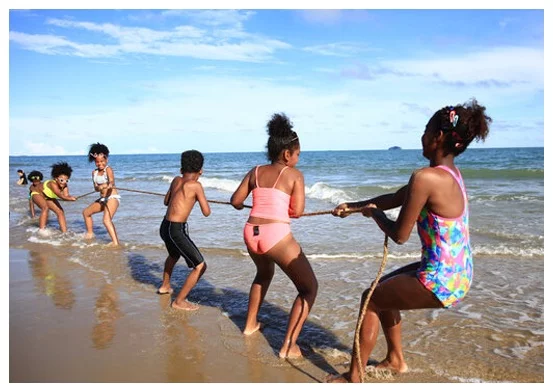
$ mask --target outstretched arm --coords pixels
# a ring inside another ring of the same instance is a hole
[[[197,200],[200,206],[203,215],[207,217],[208,216],[209,216],[211,212],[209,204],[206,199],[203,187],[200,182],[197,182],[196,187],[196,192],[195,190]]]
[[[417,171],[411,175],[409,183],[406,187],[405,192],[405,198],[397,220],[393,221],[388,218],[382,209],[376,203],[372,203],[366,206],[362,212],[365,217],[372,217],[384,233],[390,237],[395,242],[399,244],[405,243],[409,238],[420,212],[427,202],[433,185],[430,177],[423,171]]]
[[[387,210],[399,207],[403,204],[406,194],[408,186],[406,185],[398,189],[395,193],[385,194],[363,201],[342,203],[335,207],[332,213],[334,216],[338,216],[343,218],[352,214],[348,210],[364,208],[372,204],[383,210]]]
[[[108,166],[106,169],[108,180],[108,187],[109,189],[114,188],[116,187],[115,183],[115,179],[114,172],[112,168]]]
[[[252,189],[251,182],[251,177],[253,172],[252,168],[245,176],[238,187],[235,191],[231,197],[230,203],[235,209],[240,210],[244,208],[244,202],[248,196]]]
[[[171,191],[173,187],[173,184],[176,179],[176,176],[172,181],[166,194],[164,198],[164,205],[167,206],[169,205],[169,203],[171,196]]]
[[[304,178],[301,172],[297,171],[298,175],[294,182],[290,200],[289,216],[292,218],[298,218],[303,214],[305,206],[305,191]]]
[[[78,199],[75,197],[70,195],[69,192],[67,185],[62,191],[58,185],[56,181],[52,181],[47,185],[46,186],[50,185],[50,189],[61,199],[67,201],[75,201]]]

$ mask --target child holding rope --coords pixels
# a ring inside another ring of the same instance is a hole
[[[491,120],[485,113],[485,108],[473,100],[462,105],[444,107],[436,112],[428,122],[422,138],[423,156],[429,160],[429,167],[419,169],[413,173],[408,184],[392,194],[386,194],[365,201],[343,203],[334,208],[333,215],[343,217],[349,216],[351,209],[361,208],[364,216],[373,218],[382,231],[396,243],[401,244],[407,241],[416,221],[422,248],[421,260],[403,267],[386,275],[379,280],[365,309],[364,305],[368,290],[363,293],[360,312],[359,345],[354,344],[349,372],[337,377],[328,376],[327,382],[362,382],[364,368],[376,343],[380,322],[388,347],[386,358],[378,364],[376,368],[384,368],[396,373],[406,372],[408,367],[404,359],[401,342],[401,319],[400,310],[432,308],[449,308],[463,299],[470,288],[472,277],[472,256],[469,238],[468,206],[465,186],[461,175],[454,163],[454,158],[463,152],[474,139],[483,141],[487,137]],[[388,219],[383,210],[402,207],[396,222]]]
[[[300,146],[298,135],[292,129],[292,124],[285,114],[274,114],[267,125],[269,137],[267,145],[267,154],[270,164],[254,167],[245,176],[231,198],[231,204],[237,209],[245,208],[243,203],[251,192],[253,196],[253,206],[248,220],[243,231],[246,247],[258,271],[250,288],[248,311],[243,334],[250,335],[262,328],[258,318],[258,313],[274,274],[275,263],[283,270],[296,286],[298,293],[291,310],[285,339],[278,355],[282,358],[295,358],[303,356],[296,341],[316,298],[318,287],[318,283],[308,260],[290,231],[290,217],[296,218],[302,215],[305,203],[305,192],[303,174],[295,167],[298,162],[300,153]]]
[[[49,210],[51,210],[56,214],[62,233],[66,233],[67,229],[66,220],[64,211],[58,200],[73,201],[77,200],[77,198],[69,194],[68,184],[72,173],[72,169],[70,165],[65,162],[59,162],[52,165],[51,175],[52,179],[45,181],[42,185],[41,197],[33,197],[41,209],[41,214],[39,220],[39,228],[43,230],[46,226]]]
[[[188,219],[192,209],[196,202],[200,205],[201,211],[206,218],[211,212],[210,207],[206,199],[202,185],[198,180],[202,173],[204,159],[202,154],[194,149],[181,153],[181,176],[174,177],[164,200],[167,210],[160,227],[160,235],[164,242],[169,254],[165,262],[162,284],[158,290],[158,294],[169,294],[173,292],[170,281],[173,269],[180,256],[184,258],[187,264],[192,270],[186,279],[178,295],[171,305],[172,308],[183,310],[197,310],[200,306],[187,301],[188,294],[197,283],[206,270],[206,264],[202,255],[188,234]]]
[[[42,182],[43,178],[43,174],[39,171],[34,171],[34,170],[29,173],[28,178],[31,182],[29,189],[29,207],[32,218],[35,218],[35,203],[40,209],[39,199],[44,199],[42,194],[43,188],[43,184]]]
[[[88,158],[89,162],[95,162],[96,168],[92,172],[92,179],[94,190],[100,192],[100,197],[82,211],[87,231],[84,238],[89,239],[94,238],[92,215],[104,211],[103,222],[112,240],[111,245],[115,246],[119,245],[117,234],[113,223],[113,219],[120,203],[120,197],[115,186],[115,178],[113,169],[108,164],[109,150],[106,145],[100,143],[90,144]]]

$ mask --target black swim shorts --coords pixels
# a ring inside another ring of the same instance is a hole
[[[194,268],[203,262],[204,262],[204,258],[194,243],[190,238],[188,234],[188,227],[186,222],[171,222],[164,218],[160,227],[160,235],[165,244],[170,256],[177,259],[181,256],[185,259],[187,264],[190,268]]]

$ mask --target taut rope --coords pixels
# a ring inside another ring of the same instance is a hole
[[[366,298],[363,304],[361,312],[359,316],[356,328],[354,344],[355,346],[355,356],[357,357],[357,361],[359,369],[361,383],[365,382],[364,381],[364,370],[365,366],[362,364],[360,352],[360,341],[359,343],[361,326],[363,322],[367,308],[373,293],[382,275],[385,265],[387,261],[388,249],[388,235],[386,235],[384,241],[383,258],[381,263],[380,268],[375,279],[372,283]]]
[[[117,187],[116,188],[116,189],[121,190],[132,192],[147,194],[156,195],[165,197],[165,194],[153,192],[136,190],[132,189]],[[206,200],[210,203],[219,204],[223,204],[232,205],[230,204],[232,203],[228,202],[213,200],[208,200],[210,199]],[[244,205],[245,208],[252,208],[252,207],[248,205]]]
[[[165,194],[154,192],[137,190],[119,187],[116,187],[116,189],[132,192],[147,194],[161,196],[164,198]],[[332,214],[333,210],[323,210],[325,211],[320,211],[305,213],[302,214],[301,217],[314,216],[329,214]],[[232,205],[230,202],[211,200],[206,200],[210,203]],[[362,208],[353,208],[346,210],[351,213],[356,213],[361,212]],[[245,208],[252,208],[252,206],[248,205],[244,205]],[[90,194],[90,193],[84,195],[83,196]],[[93,193],[95,192],[90,192]]]
[[[87,193],[76,197],[76,199],[80,199],[81,198],[92,194],[98,192],[96,191],[91,191],[93,192],[89,192]]]

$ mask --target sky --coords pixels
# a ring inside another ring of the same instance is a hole
[[[164,1],[142,5],[145,9],[69,9],[73,5],[52,3],[51,9],[34,9],[23,2],[12,3],[9,11],[9,155],[85,155],[91,143],[100,142],[108,146],[112,154],[179,153],[190,148],[206,152],[235,152],[264,151],[267,139],[266,124],[273,112],[287,113],[294,125],[304,151],[385,149],[396,145],[406,149],[420,149],[420,137],[429,118],[438,109],[477,98],[493,120],[488,140],[473,147],[544,147],[544,8],[538,9],[488,9],[452,9],[321,9],[253,9],[253,5],[231,9],[175,9],[185,3],[169,3],[167,9],[146,9],[164,6]],[[99,6],[119,6],[116,0]]]

